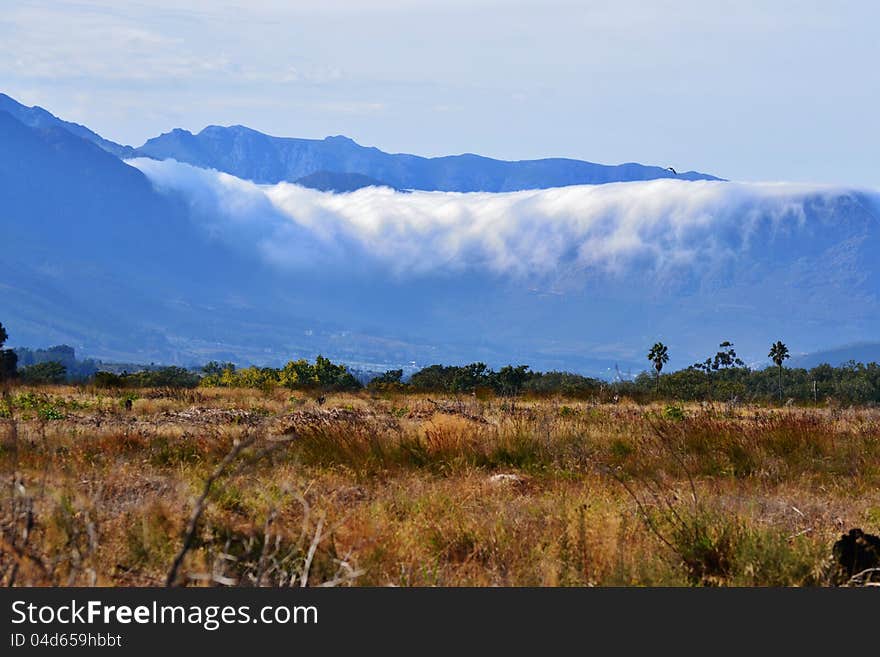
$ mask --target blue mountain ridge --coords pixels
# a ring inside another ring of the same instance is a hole
[[[686,180],[719,180],[713,176],[692,171],[676,174],[660,167],[630,163],[612,166],[562,158],[516,161],[502,161],[471,154],[426,158],[408,154],[390,154],[373,147],[364,147],[345,136],[334,136],[319,140],[273,137],[242,126],[210,126],[195,135],[180,128],[149,140],[136,151],[141,155],[158,159],[174,159],[201,167],[216,169],[258,183],[273,183],[296,180],[319,171],[362,174],[398,188],[431,191],[475,192],[499,192],[547,188],[573,185],[675,178]]]
[[[259,183],[294,182],[317,173],[358,174],[398,189],[469,192],[476,191],[496,192],[546,188],[573,185],[675,178],[686,180],[720,180],[714,176],[692,171],[675,174],[664,168],[631,163],[612,166],[564,158],[516,161],[503,161],[471,154],[426,158],[408,154],[388,154],[374,147],[364,147],[345,136],[332,136],[321,140],[273,137],[240,125],[228,127],[208,126],[196,135],[182,129],[176,129],[149,140],[139,148],[117,144],[78,124],[63,121],[40,107],[27,107],[0,93],[0,108],[30,127],[59,127],[90,141],[120,158],[147,157],[158,159],[173,159],[204,168],[211,168]],[[338,181],[329,186],[352,186]]]

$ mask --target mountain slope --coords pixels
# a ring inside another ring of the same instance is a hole
[[[214,332],[207,317],[216,306],[216,319],[226,333],[245,334],[248,318],[220,307],[229,289],[263,304],[265,284],[248,276],[261,274],[261,265],[210,239],[209,235],[191,221],[188,206],[182,199],[160,194],[142,173],[94,144],[60,127],[30,128],[0,110],[0,223],[3,233],[0,250],[0,302],[5,324],[12,327],[15,344],[38,346],[63,342],[98,353],[154,359],[161,354],[166,358],[174,355],[174,336],[183,333],[191,339],[200,323],[206,333]]]
[[[138,247],[163,249],[169,246],[169,235],[181,225],[173,220],[176,213],[168,199],[157,194],[149,180],[138,170],[127,165],[92,142],[74,135],[68,129],[55,126],[31,128],[0,110],[0,142],[3,146],[0,156],[0,207],[4,216],[4,228],[21,242],[46,253],[75,252],[90,256],[118,252],[139,232],[145,233],[138,240]]]
[[[432,191],[497,192],[547,188],[572,185],[674,178],[685,180],[718,180],[713,176],[690,171],[676,175],[666,169],[633,163],[611,166],[563,158],[519,161],[502,161],[471,154],[431,158],[405,154],[389,154],[372,147],[365,147],[344,136],[328,137],[322,140],[273,137],[242,126],[223,127],[209,126],[196,135],[179,128],[149,140],[137,150],[140,155],[158,159],[173,159],[205,168],[211,168],[259,183],[294,181],[320,171],[359,174],[382,181],[396,188]]]
[[[0,111],[8,113],[20,122],[29,127],[40,129],[55,128],[61,128],[70,133],[94,143],[103,149],[120,158],[128,158],[136,156],[135,150],[129,146],[123,146],[102,137],[85,126],[60,119],[46,110],[38,106],[28,107],[16,101],[7,95],[0,93]]]

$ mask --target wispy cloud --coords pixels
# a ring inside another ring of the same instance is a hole
[[[276,60],[251,57],[231,40],[239,34],[233,29],[211,42],[197,37],[199,28],[204,31],[219,25],[241,24],[243,7],[228,7],[213,13],[209,4],[197,12],[193,10],[182,12],[171,3],[161,6],[99,2],[64,3],[35,2],[9,9],[0,19],[0,34],[5,46],[0,53],[0,73],[32,80],[56,80],[87,79],[91,81],[145,83],[171,80],[184,81],[286,84],[301,83],[316,84],[339,81],[345,75],[339,66],[315,64],[304,58],[281,57]]]

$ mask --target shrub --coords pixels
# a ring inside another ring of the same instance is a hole
[[[663,418],[667,420],[676,421],[680,421],[685,419],[685,412],[680,406],[676,405],[667,405],[664,409],[662,413]]]
[[[62,363],[55,361],[48,361],[28,366],[19,371],[19,375],[22,381],[29,384],[59,384],[65,382],[67,375],[67,369]]]
[[[98,371],[93,376],[92,383],[99,388],[119,388],[123,386],[125,382],[123,377],[114,373],[105,371]]]

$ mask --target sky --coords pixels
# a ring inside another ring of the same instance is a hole
[[[544,0],[540,2],[489,0],[216,0],[4,0],[0,14],[0,90],[28,105],[38,104],[67,120],[83,123],[112,140],[137,146],[149,137],[180,127],[196,132],[209,124],[242,124],[270,134],[314,138],[341,133],[383,150],[432,156],[468,152],[509,159],[563,156],[610,164],[632,161],[706,172],[735,180],[811,182],[880,187],[880,74],[879,3],[866,0],[749,2],[670,0]]]

